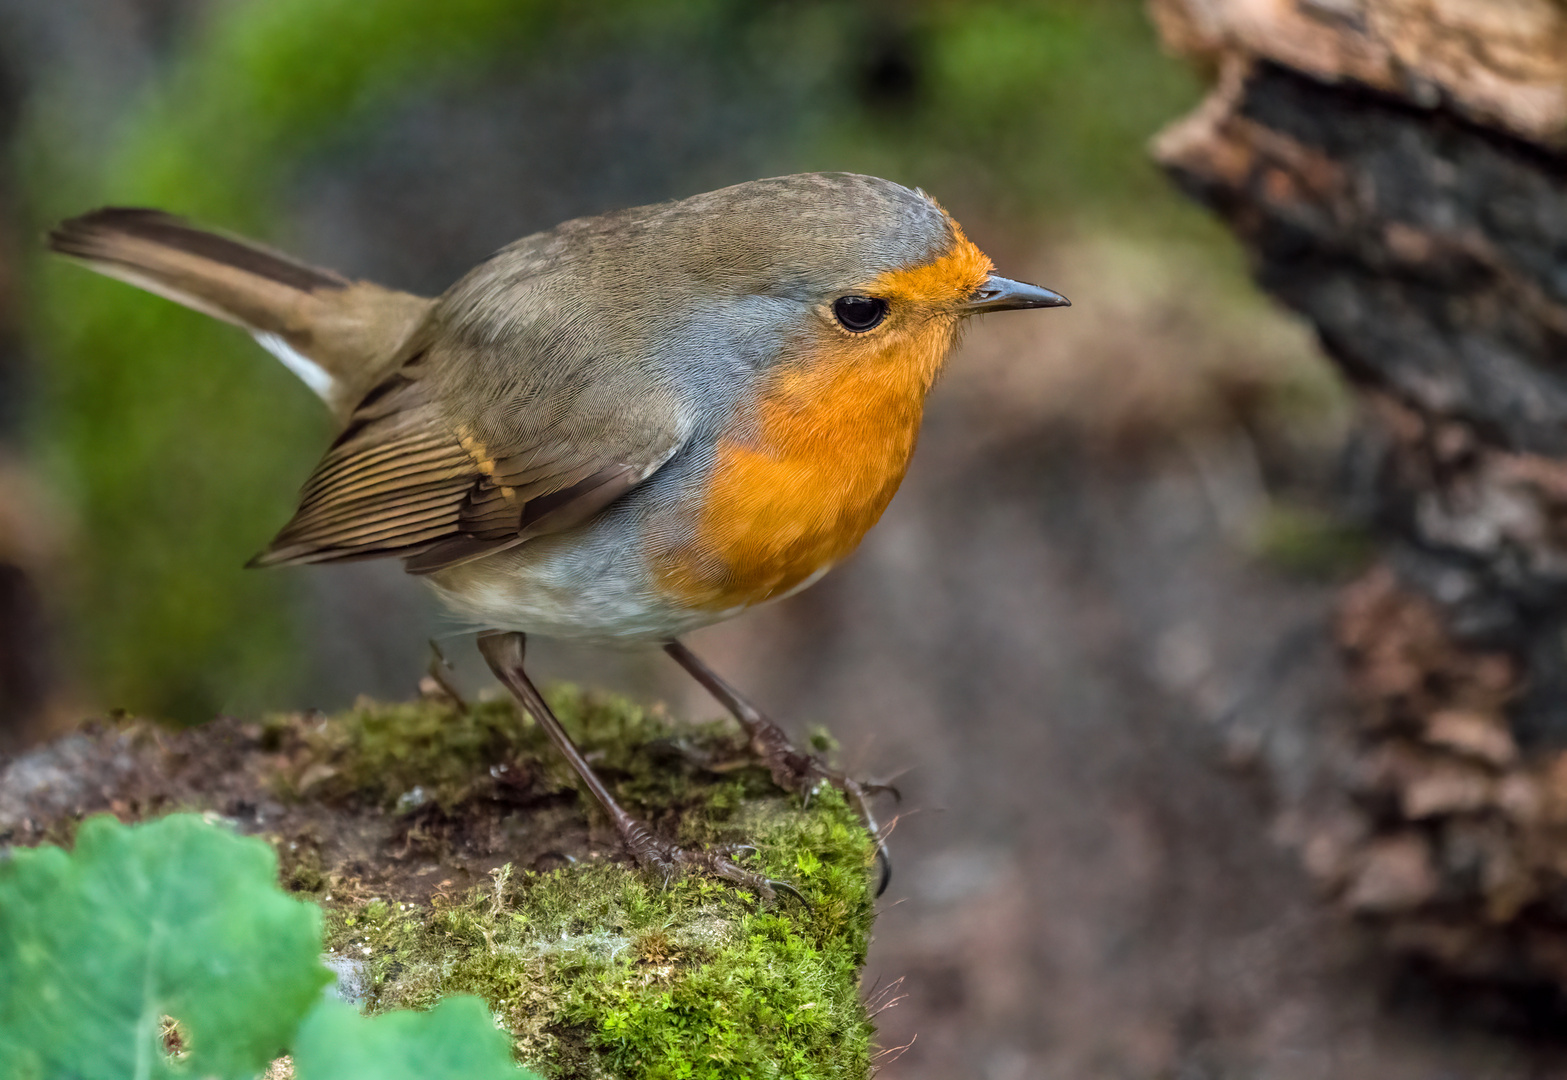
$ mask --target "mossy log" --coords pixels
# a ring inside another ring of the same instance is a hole
[[[325,950],[345,993],[373,1010],[427,1006],[448,993],[479,993],[513,1037],[518,1059],[548,1077],[865,1077],[873,1028],[859,985],[872,919],[870,839],[853,812],[830,790],[804,806],[774,789],[765,771],[749,764],[727,725],[678,726],[658,711],[561,687],[550,700],[589,758],[631,809],[685,844],[754,843],[750,867],[796,884],[810,903],[767,902],[720,881],[693,876],[664,882],[625,863],[612,829],[589,813],[571,773],[539,729],[504,700],[466,707],[442,698],[395,706],[364,702],[342,715],[296,714],[247,723],[227,718],[177,733],[136,719],[99,723],[0,765],[0,845],[69,844],[78,822],[96,812],[134,821],[181,809],[207,812],[275,846],[285,886],[320,903],[328,916]]]
[[[1490,0],[1453,4],[1414,0],[1283,0],[1262,6],[1232,0],[1156,0],[1152,8],[1169,44],[1215,73],[1216,88],[1198,111],[1163,133],[1154,152],[1182,187],[1218,212],[1248,248],[1259,284],[1315,324],[1324,348],[1368,406],[1355,462],[1368,518],[1383,539],[1382,562],[1344,592],[1336,633],[1350,690],[1346,725],[1324,717],[1316,732],[1337,802],[1316,805],[1296,830],[1307,863],[1335,904],[1376,928],[1389,945],[1463,981],[1540,988],[1559,1005],[1567,991],[1567,487],[1567,8],[1554,0]]]

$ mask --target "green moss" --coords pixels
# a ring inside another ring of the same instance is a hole
[[[376,901],[333,911],[328,946],[345,957],[371,959],[371,1009],[425,1008],[450,993],[471,992],[483,996],[516,1040],[520,1059],[552,1076],[610,1074],[631,1077],[731,1076],[851,1077],[865,1075],[871,1027],[858,993],[870,917],[863,834],[839,799],[826,798],[808,815],[757,823],[764,871],[792,877],[813,901],[811,913],[794,906],[771,906],[716,880],[691,876],[664,885],[618,864],[594,863],[540,874],[502,869],[494,886],[427,907]]]
[[[551,704],[629,809],[686,843],[749,842],[758,850],[743,860],[750,870],[794,883],[809,900],[810,911],[790,901],[769,902],[720,880],[692,874],[669,881],[584,852],[577,864],[541,873],[504,864],[483,886],[417,903],[333,888],[327,901],[329,950],[340,957],[369,965],[368,1009],[428,1008],[443,996],[464,991],[482,996],[514,1039],[519,1059],[551,1077],[861,1077],[867,1075],[872,1027],[858,991],[872,917],[870,838],[837,791],[823,792],[808,807],[775,791],[760,767],[720,773],[677,766],[654,751],[677,740],[710,754],[734,749],[725,725],[675,728],[660,711],[563,687],[550,693]],[[465,710],[435,704],[377,705],[366,702],[341,716],[307,725],[294,776],[331,770],[309,793],[313,797],[361,799],[395,809],[415,787],[452,815],[479,797],[496,761],[533,773],[535,785],[569,787],[576,781],[536,727],[503,701]],[[306,859],[290,877],[326,881]]]
[[[465,709],[430,701],[390,704],[363,699],[347,712],[303,729],[306,750],[283,780],[286,793],[328,798],[354,796],[373,800],[387,809],[405,809],[430,800],[448,812],[492,784],[491,768],[524,769],[559,788],[575,786],[575,775],[532,720],[520,716],[509,699],[481,702]],[[702,745],[725,755],[736,750],[728,723],[674,726],[662,709],[642,707],[620,696],[587,693],[563,684],[546,695],[564,726],[601,771],[617,777],[622,797],[655,811],[683,811],[699,804],[710,817],[727,820],[746,795],[766,793],[759,774],[699,784],[699,796],[683,770],[665,767],[681,743]],[[289,716],[269,720],[278,732],[294,722]]]

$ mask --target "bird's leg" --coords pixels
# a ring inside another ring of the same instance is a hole
[[[786,891],[804,904],[805,900],[789,883],[770,879],[743,869],[721,852],[682,849],[657,836],[650,827],[624,810],[579,751],[524,669],[525,635],[514,632],[489,632],[479,636],[478,648],[495,675],[545,731],[610,818],[639,866],[657,871],[667,880],[679,868],[697,868],[754,890],[766,900],[776,899],[776,890]]]
[[[819,756],[798,750],[783,730],[708,666],[680,641],[671,639],[664,645],[665,651],[732,714],[745,730],[751,750],[769,769],[776,784],[786,790],[800,793],[807,798],[821,783],[828,783],[840,789],[855,807],[877,844],[876,855],[881,871],[876,895],[885,891],[891,875],[890,858],[884,837],[869,804],[868,796],[879,790],[897,791],[887,786],[863,784],[828,766]]]
[[[431,657],[425,676],[420,682],[420,692],[425,696],[445,695],[456,707],[459,712],[466,713],[470,709],[468,704],[451,679],[452,666],[433,637],[429,641]]]

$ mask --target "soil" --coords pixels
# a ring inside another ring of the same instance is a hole
[[[290,777],[303,780],[304,794],[323,778],[308,735],[325,718],[299,713],[264,724],[225,718],[178,732],[141,720],[99,721],[0,767],[0,842],[24,846],[68,842],[78,822],[94,813],[109,813],[129,823],[179,810],[217,814],[243,834],[265,837],[279,853],[285,883],[311,893],[321,885],[408,903],[427,903],[436,892],[460,892],[489,880],[490,871],[507,862],[540,870],[571,861],[606,857],[573,790],[553,787],[524,763],[502,766],[458,808],[446,811],[432,801],[400,812],[362,798],[324,800],[283,797]]]

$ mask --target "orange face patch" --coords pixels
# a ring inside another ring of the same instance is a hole
[[[900,484],[916,443],[925,397],[955,341],[960,318],[956,306],[978,289],[992,269],[991,261],[960,233],[944,256],[921,266],[893,271],[851,291],[889,300],[890,316],[879,328],[860,334],[824,329],[807,354],[778,366],[744,428],[721,440],[710,485],[702,497],[693,541],[659,559],[664,590],[696,609],[720,610],[756,604],[784,595],[849,554],[881,515]]]
[[[882,274],[866,287],[866,295],[882,297],[896,303],[901,300],[909,304],[927,306],[938,309],[948,308],[970,297],[994,270],[994,263],[968,239],[953,221],[954,242],[945,254],[930,263]]]

